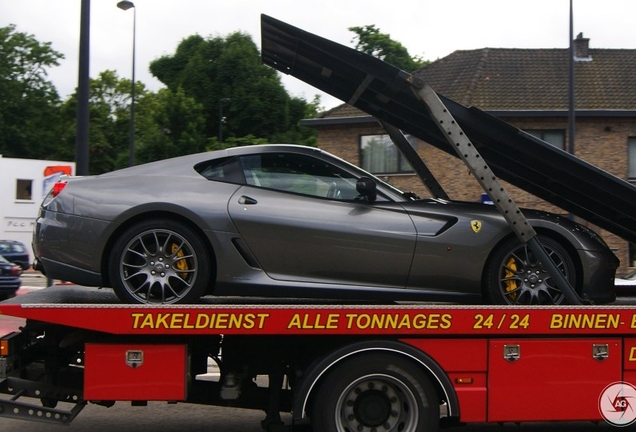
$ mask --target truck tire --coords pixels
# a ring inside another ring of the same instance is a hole
[[[113,245],[109,263],[109,275],[112,287],[120,300],[125,303],[134,303],[182,304],[196,303],[205,292],[209,282],[212,262],[205,246],[196,234],[184,224],[168,219],[150,219],[131,226],[122,233]]]
[[[326,377],[318,389],[310,413],[313,432],[337,431],[342,432],[356,431],[369,432],[374,431],[381,432],[430,432],[438,430],[440,421],[439,406],[439,398],[428,376],[410,360],[395,354],[383,353],[358,355],[339,364]]]

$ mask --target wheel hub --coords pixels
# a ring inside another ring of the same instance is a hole
[[[385,424],[391,414],[391,403],[388,399],[385,393],[377,390],[370,390],[365,392],[355,401],[353,409],[355,418],[358,418],[360,422],[365,426],[372,427],[376,427]]]
[[[510,304],[557,304],[561,302],[563,298],[562,292],[557,288],[552,286],[550,282],[550,277],[526,246],[522,246],[511,252],[502,265],[501,289]],[[556,261],[555,265],[560,266],[565,278],[570,277],[562,267],[563,259],[550,250],[551,258]]]
[[[538,276],[535,274],[531,274],[527,279],[530,284],[535,284],[540,280]]]
[[[373,377],[369,376],[361,379],[349,388],[341,400],[341,426],[338,430],[357,432],[395,432],[393,431],[415,432],[414,427],[418,415],[412,393],[405,388],[393,382],[391,377]]]
[[[158,273],[160,273],[164,271],[165,269],[165,267],[163,263],[159,262],[155,263],[151,262],[150,265],[153,266],[154,264],[154,271]]]

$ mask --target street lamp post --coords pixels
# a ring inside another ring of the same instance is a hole
[[[226,103],[230,102],[231,98],[220,98],[219,101],[219,123],[218,138],[219,144],[223,144],[223,122],[224,124],[223,107],[224,103]]]
[[[78,78],[76,126],[76,175],[84,176],[89,174],[89,135],[90,121],[89,104],[90,82],[89,72],[90,42],[90,0],[81,0],[81,7],[80,35],[79,54],[79,63]]]
[[[134,166],[135,134],[135,60],[136,56],[135,52],[136,48],[136,8],[133,2],[125,0],[117,2],[117,7],[125,11],[133,8],[133,35],[132,58],[132,74],[131,93],[130,116],[129,147],[129,166]]]

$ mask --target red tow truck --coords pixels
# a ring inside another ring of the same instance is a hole
[[[268,430],[297,430],[310,425],[314,431],[436,431],[441,425],[498,422],[605,421],[618,427],[636,423],[636,303],[595,306],[579,296],[543,252],[534,232],[494,177],[501,177],[636,243],[636,188],[571,156],[555,150],[478,110],[465,108],[436,94],[424,83],[386,64],[263,15],[263,62],[331,93],[377,117],[403,152],[410,152],[399,131],[404,130],[458,155],[482,184],[518,236],[531,246],[566,296],[569,305],[512,307],[421,303],[337,302],[322,300],[205,297],[196,305],[122,305],[111,290],[64,285],[50,287],[0,303],[0,314],[26,318],[26,326],[0,338],[0,406],[0,416],[68,425],[88,403],[110,406],[120,400],[140,406],[152,400],[261,409],[267,414],[262,426]],[[545,151],[555,163],[542,172],[534,166],[534,157],[545,157]],[[292,412],[293,424],[281,425],[280,412]],[[210,364],[218,365],[219,375],[211,379],[207,372]],[[439,188],[434,182],[426,184],[433,192]],[[425,176],[426,166],[413,167]],[[585,194],[576,192],[585,183]]]
[[[206,303],[195,305],[153,306],[119,304],[112,291],[73,286],[55,286],[0,303],[0,313],[28,319],[22,330],[3,337],[0,343],[0,391],[11,397],[0,401],[0,416],[69,424],[88,402],[108,406],[119,400],[138,404],[159,401],[253,408],[267,412],[266,429],[280,424],[279,412],[293,412],[295,426],[311,422],[314,431],[434,431],[443,423],[566,421],[610,421],[619,426],[633,421],[636,374],[636,309],[635,305],[504,307],[416,304],[385,305],[359,304],[238,302],[234,299],[205,298]],[[221,376],[211,380],[206,374],[211,360],[218,364]],[[266,375],[268,384],[262,387],[256,377]],[[552,395],[568,403],[555,403]]]

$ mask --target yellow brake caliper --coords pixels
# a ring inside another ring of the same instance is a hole
[[[518,288],[518,281],[510,279],[515,275],[512,270],[516,271],[517,269],[516,263],[515,259],[511,257],[506,264],[505,271],[505,276],[507,280],[504,283],[506,292],[510,292]],[[513,294],[513,300],[515,300],[517,293]]]
[[[183,259],[179,259],[185,255],[182,249],[179,248],[179,245],[172,243],[171,251],[174,255],[176,251],[176,256],[177,260],[175,260],[175,265],[179,270],[186,271],[189,269],[188,265],[187,260]],[[186,280],[188,273],[180,273],[179,275],[182,279]]]

